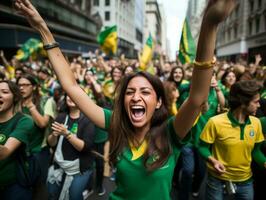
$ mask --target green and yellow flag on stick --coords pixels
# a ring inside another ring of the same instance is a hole
[[[100,32],[98,36],[97,35],[97,40],[101,47],[102,51],[106,53],[107,54],[116,54],[117,50],[117,27],[115,24],[114,26],[105,28],[106,29],[101,32]]]
[[[23,61],[27,60],[30,56],[34,57],[36,58],[38,53],[46,55],[46,52],[45,54],[43,48],[43,44],[40,40],[33,38],[29,38],[31,39],[27,40],[17,52],[16,56],[15,56],[18,60]]]
[[[190,27],[186,18],[183,25],[182,33],[179,50],[179,54],[178,57],[182,64],[188,63],[192,63],[195,59],[196,55],[196,48],[194,40],[191,33]]]
[[[143,50],[142,54],[140,58],[140,70],[141,70],[145,71],[148,67],[148,65],[152,58],[153,54],[154,45],[153,40],[151,34],[149,34],[149,36],[146,41],[146,43]]]

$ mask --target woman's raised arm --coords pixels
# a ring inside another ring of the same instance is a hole
[[[234,8],[237,0],[210,0],[205,11],[201,27],[200,34],[198,42],[196,58],[194,65],[190,94],[186,102],[180,108],[175,120],[174,125],[176,132],[181,139],[188,133],[197,117],[201,109],[201,107],[208,98],[208,93],[209,91],[213,68],[213,63],[212,62],[214,54],[215,44],[218,25],[221,22],[229,15]]]
[[[68,63],[64,57],[59,47],[54,47],[47,50],[48,57],[57,76],[63,88],[73,101],[77,104],[81,111],[99,127],[104,128],[105,124],[104,114],[103,109],[95,104],[88,96],[79,86],[76,81]],[[55,40],[47,25],[43,19],[35,8],[29,0],[15,0],[15,7],[21,15],[25,16],[32,27],[40,33],[44,45],[48,46],[48,48],[54,45],[56,41]]]

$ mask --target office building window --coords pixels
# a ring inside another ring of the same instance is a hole
[[[105,0],[105,6],[110,6],[110,0]]]
[[[235,9],[235,18],[237,19],[239,16],[239,7],[238,5]]]
[[[231,41],[231,29],[229,29],[228,32],[228,41]]]
[[[93,5],[95,6],[99,6],[99,0],[93,0]]]
[[[258,0],[258,9],[261,9],[262,4],[262,0]]]
[[[252,29],[252,21],[250,21],[249,24],[249,35],[252,35],[253,30]]]
[[[108,21],[110,20],[110,13],[111,12],[107,11],[105,13],[105,20]]]
[[[260,30],[260,18],[257,18],[256,21],[256,32],[257,34]]]
[[[237,39],[238,33],[238,27],[234,27],[234,39]]]
[[[250,13],[252,13],[254,8],[254,1],[252,0],[249,1],[250,7]]]
[[[264,29],[266,32],[266,15],[264,15]]]

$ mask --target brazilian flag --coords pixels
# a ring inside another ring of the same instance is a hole
[[[149,34],[149,36],[146,41],[146,43],[143,50],[142,54],[140,58],[140,70],[147,70],[148,67],[149,69],[148,65],[152,58],[153,54],[154,45],[153,40],[151,34]]]
[[[179,50],[179,54],[178,57],[182,64],[188,63],[192,63],[195,59],[196,55],[196,48],[194,40],[191,33],[190,27],[186,18],[183,25],[182,33]]]
[[[15,55],[16,59],[17,59],[21,61],[25,61],[26,60],[31,56],[36,58],[38,53],[45,54],[42,52],[44,52],[43,48],[43,44],[40,40],[33,38],[31,38],[27,40],[17,52],[16,57]]]
[[[107,54],[116,54],[117,50],[117,26],[115,25],[111,27],[106,27],[102,32],[101,31],[97,37],[97,40],[101,47],[102,51],[106,53]]]

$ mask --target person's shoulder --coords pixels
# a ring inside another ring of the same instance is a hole
[[[33,122],[33,120],[31,116],[27,114],[21,113],[23,112],[19,112],[15,114],[13,118],[14,121],[16,118],[18,123],[22,121],[24,122],[28,121],[26,122]]]
[[[227,112],[223,113],[221,113],[210,118],[210,120],[215,121],[213,122],[218,122],[222,121],[227,120]]]
[[[16,127],[22,127],[23,125],[24,129],[26,127],[32,127],[34,124],[34,122],[31,116],[30,115],[19,112],[15,114],[11,120],[10,123],[15,123],[16,125]]]
[[[260,118],[259,118],[255,116],[249,116],[249,118],[252,124],[253,123],[261,123]]]

